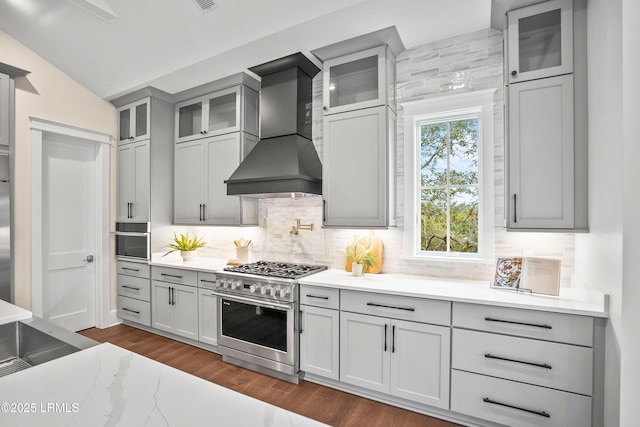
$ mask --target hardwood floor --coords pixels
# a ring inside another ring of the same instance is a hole
[[[79,333],[99,342],[108,342],[233,390],[325,423],[334,426],[354,427],[359,426],[376,427],[409,426],[434,427],[449,427],[455,424],[384,404],[305,381],[295,385],[223,362],[220,355],[176,341],[125,325],[119,325],[105,329],[87,329]]]

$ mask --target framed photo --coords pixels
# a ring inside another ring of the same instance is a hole
[[[494,276],[492,283],[492,287],[518,289],[520,285],[523,261],[523,257],[499,257],[496,262],[496,266]]]

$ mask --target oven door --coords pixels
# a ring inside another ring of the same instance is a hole
[[[218,296],[218,345],[223,346],[288,365],[295,366],[295,311],[293,302],[289,304],[272,302],[240,296],[232,296],[216,292]]]
[[[115,242],[116,249],[115,254],[118,259],[145,261],[150,261],[150,234],[148,230],[148,223],[116,223]]]

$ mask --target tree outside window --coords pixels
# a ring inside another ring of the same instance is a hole
[[[479,127],[479,117],[475,116],[435,122],[419,122],[418,129],[420,140],[420,251],[440,253],[478,253],[479,243],[479,145],[478,141]]]

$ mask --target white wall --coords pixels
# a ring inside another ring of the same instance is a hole
[[[605,370],[605,426],[617,426],[621,422],[619,410],[623,321],[622,316],[623,294],[623,220],[625,187],[619,184],[624,180],[625,171],[623,167],[625,155],[623,142],[622,99],[623,94],[622,43],[622,21],[621,0],[589,0],[587,10],[588,30],[589,154],[589,234],[576,234],[576,274],[586,286],[598,289],[610,295],[609,311],[610,315],[606,331]]]
[[[0,30],[0,54],[2,62],[30,71],[28,77],[16,79],[15,114],[14,217],[14,242],[15,294],[16,304],[28,309],[31,308],[31,177],[31,149],[30,116],[116,135],[116,114],[113,105],[101,99],[92,93],[4,32]],[[115,147],[111,147],[111,170],[115,172]],[[115,186],[112,186],[111,205],[115,205]]]

